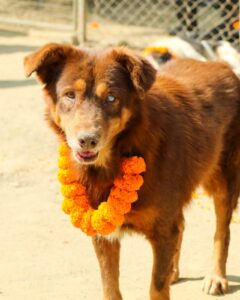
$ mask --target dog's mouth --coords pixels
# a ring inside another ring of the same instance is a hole
[[[75,156],[78,162],[83,163],[91,163],[95,162],[98,156],[98,152],[86,151],[84,152],[77,152],[76,151]]]

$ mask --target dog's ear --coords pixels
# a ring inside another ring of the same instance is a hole
[[[112,51],[113,56],[116,61],[121,64],[121,66],[125,68],[129,74],[133,85],[135,89],[140,95],[147,91],[152,85],[155,80],[156,75],[157,71],[156,70],[148,60],[133,52],[126,48],[121,47],[123,48],[114,48]]]
[[[32,75],[35,71],[39,79],[42,83],[47,84],[53,82],[57,77],[61,71],[66,61],[67,56],[76,49],[69,45],[51,43],[44,46],[38,50],[29,55],[24,58],[24,65],[26,78]]]

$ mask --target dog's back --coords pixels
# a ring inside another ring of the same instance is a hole
[[[222,118],[224,119],[233,114],[239,109],[240,97],[240,82],[236,75],[232,71],[225,63],[212,61],[208,62],[203,62],[190,59],[181,59],[165,64],[160,70],[159,75],[160,73],[159,79],[165,76],[174,80],[184,88],[191,92],[193,94],[192,101],[196,100],[206,117],[208,116],[213,117]]]

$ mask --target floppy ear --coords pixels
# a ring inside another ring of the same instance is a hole
[[[25,75],[28,77],[34,72],[36,72],[39,79],[42,83],[50,83],[54,81],[57,77],[61,71],[65,63],[67,56],[72,52],[77,50],[69,45],[65,45],[52,43],[44,46],[35,52],[25,57],[24,60]]]
[[[113,50],[113,55],[116,61],[117,61],[126,69],[130,76],[133,85],[136,90],[140,95],[147,91],[152,85],[155,80],[156,75],[157,71],[156,70],[148,60],[141,56],[136,54],[128,49],[124,48],[116,48],[114,49]]]

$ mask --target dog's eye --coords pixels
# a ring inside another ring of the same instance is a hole
[[[76,96],[74,91],[70,91],[66,92],[65,96],[70,99],[73,100],[74,100]]]
[[[109,102],[111,103],[114,102],[116,99],[116,97],[112,95],[108,95],[106,99],[108,103]]]

